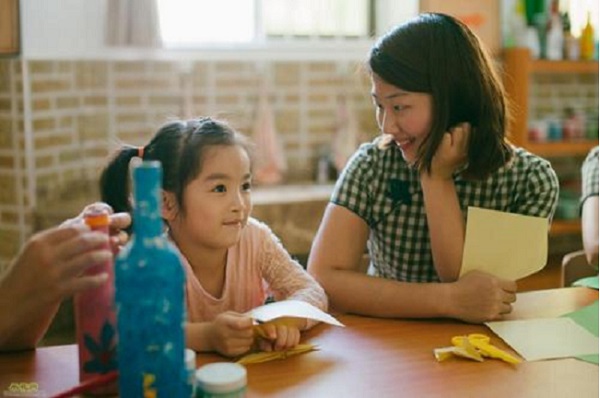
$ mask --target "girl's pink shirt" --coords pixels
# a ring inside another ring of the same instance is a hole
[[[183,259],[186,272],[186,297],[188,322],[202,322],[211,321],[220,313],[230,311],[244,313],[263,304],[268,295],[273,295],[276,301],[288,299],[303,300],[326,312],[327,308],[327,296],[322,288],[283,247],[279,240],[265,224],[250,217],[242,233],[240,241],[228,250],[225,281],[221,297],[215,297],[204,290],[186,259]],[[308,326],[312,326],[315,322],[310,322]]]

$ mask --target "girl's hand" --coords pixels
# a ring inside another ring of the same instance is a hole
[[[258,348],[262,351],[270,352],[273,351],[284,351],[292,348],[298,345],[300,341],[300,330],[302,326],[306,324],[306,320],[295,318],[283,318],[273,322],[271,322],[260,325],[262,331],[258,340]]]
[[[248,316],[231,311],[219,314],[210,325],[208,335],[209,343],[213,350],[225,356],[234,357],[245,353],[250,350],[254,340],[253,325],[253,320]]]
[[[471,271],[462,276],[458,281],[451,284],[451,289],[450,303],[451,307],[450,314],[454,317],[472,323],[479,323],[501,319],[505,314],[512,312],[512,305],[516,300],[516,291],[517,287],[515,282],[509,280],[501,279],[480,271]]]
[[[469,135],[471,128],[470,124],[465,122],[453,128],[448,132],[445,133],[435,154],[432,160],[431,169],[429,177],[436,179],[451,179],[453,174],[457,169],[465,164],[467,160]]]

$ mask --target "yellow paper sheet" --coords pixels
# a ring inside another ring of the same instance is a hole
[[[258,321],[265,323],[281,317],[290,317],[305,318],[337,326],[345,326],[333,317],[314,306],[306,302],[298,300],[285,300],[264,305],[247,312],[247,315]]]
[[[466,234],[460,276],[471,270],[481,270],[502,278],[513,280],[520,279],[536,272],[543,268],[547,261],[548,239],[548,222],[547,218],[527,216],[472,207],[468,207]]]
[[[598,338],[569,318],[541,318],[537,319],[491,322],[485,323],[489,328],[528,361],[579,356],[593,354],[598,354]]]

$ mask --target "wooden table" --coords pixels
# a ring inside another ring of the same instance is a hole
[[[346,324],[346,328],[319,325],[306,333],[305,340],[317,344],[321,350],[283,360],[248,366],[249,396],[298,397],[423,397],[431,396],[448,397],[599,397],[598,366],[574,359],[528,362],[515,366],[496,360],[490,360],[480,363],[459,359],[452,359],[439,363],[434,358],[432,349],[449,345],[453,335],[483,332],[490,334],[494,344],[510,351],[508,347],[484,326],[466,324],[451,320],[389,320],[346,315],[337,318]],[[41,348],[34,351],[0,355],[0,393],[7,391],[11,383],[22,382],[26,383],[37,382],[40,390],[48,396],[74,386],[77,382],[77,353],[75,345]],[[577,309],[598,300],[598,291],[584,288],[566,288],[520,293],[510,319],[557,316]],[[198,366],[211,362],[225,360],[217,355],[198,355]]]

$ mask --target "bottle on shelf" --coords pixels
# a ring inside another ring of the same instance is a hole
[[[548,138],[548,128],[547,124],[545,120],[533,120],[528,123],[528,133],[527,138],[529,142],[536,143],[546,142]]]
[[[566,108],[564,118],[562,122],[563,136],[565,140],[572,140],[576,138],[576,128],[575,124],[574,115],[572,108]]]
[[[571,25],[570,16],[568,11],[562,14],[563,28],[564,45],[563,58],[569,60],[575,61],[580,59],[580,46],[579,39],[571,34]]]
[[[546,58],[547,50],[547,38],[548,18],[545,13],[538,13],[534,15],[534,26],[536,30],[538,35],[539,51],[539,58]]]
[[[584,134],[586,139],[591,140],[598,140],[599,132],[599,116],[597,111],[587,113],[587,118],[585,122],[585,132]]]
[[[108,275],[106,282],[98,287],[80,292],[74,296],[74,314],[76,329],[76,337],[79,354],[79,374],[80,382],[85,382],[98,376],[117,370],[117,358],[116,353],[117,345],[115,308],[114,303],[114,276],[113,261],[109,260],[89,268],[85,271],[85,275],[96,275],[104,273]],[[84,221],[92,230],[102,232],[108,235],[109,231],[109,217],[108,212],[101,210],[89,210],[84,215]],[[115,394],[117,390],[116,381],[90,391],[90,395],[98,395]],[[110,245],[106,243],[106,249],[110,249]]]
[[[545,13],[545,0],[515,0],[518,1],[524,1],[524,6],[526,19],[529,26],[535,25],[536,15]]]
[[[582,31],[580,41],[580,47],[581,59],[586,60],[590,60],[594,59],[594,48],[595,44],[594,33],[594,29],[591,23],[591,13],[588,11],[586,24]]]
[[[528,47],[528,30],[524,4],[523,0],[516,0],[509,21],[507,28],[505,39],[504,47],[508,48],[513,47]]]
[[[119,392],[121,397],[190,397],[191,390],[188,384],[184,356],[185,347],[183,326],[184,320],[184,291],[185,275],[178,252],[163,234],[163,222],[161,218],[161,190],[162,168],[159,161],[145,161],[133,166],[134,205],[133,218],[133,233],[129,243],[122,249],[115,262],[117,318],[119,337],[118,351],[119,359]]]
[[[562,126],[560,120],[557,116],[551,116],[546,119],[548,124],[547,137],[548,141],[561,141],[563,138],[563,131]]]
[[[563,21],[558,11],[558,0],[552,0],[551,9],[549,20],[548,29],[546,33],[546,58],[550,60],[559,60],[563,59],[563,48],[564,42]]]

